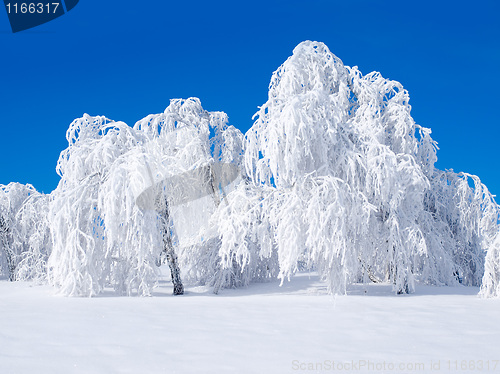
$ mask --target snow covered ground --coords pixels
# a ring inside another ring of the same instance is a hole
[[[152,298],[119,297],[108,295],[92,298],[70,298],[54,296],[52,289],[27,283],[0,281],[0,373],[240,373],[309,373],[330,372],[377,373],[395,372],[402,373],[500,372],[500,300],[484,300],[477,297],[478,288],[418,286],[414,295],[393,295],[387,285],[353,286],[347,296],[330,296],[314,274],[302,274],[280,287],[277,283],[255,284],[245,289],[225,290],[216,296],[205,288],[188,288],[184,296],[172,297],[170,284],[165,280]]]

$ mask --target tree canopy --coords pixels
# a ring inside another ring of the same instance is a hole
[[[66,134],[68,146],[60,155],[56,169],[61,178],[58,187],[49,195],[40,194],[30,185],[11,184],[0,187],[0,272],[12,280],[33,279],[54,285],[65,295],[94,296],[109,287],[121,294],[149,295],[156,284],[167,244],[171,261],[178,263],[183,282],[210,285],[215,290],[278,278],[284,281],[305,268],[318,272],[332,293],[345,293],[350,284],[362,282],[390,282],[395,293],[413,293],[416,282],[428,284],[481,286],[482,296],[500,296],[500,261],[499,206],[478,176],[436,169],[438,144],[431,138],[431,130],[414,123],[408,93],[399,82],[385,79],[378,71],[363,75],[357,67],[346,67],[323,43],[307,41],[298,45],[291,56],[275,71],[270,82],[268,99],[254,116],[254,124],[245,135],[229,124],[225,112],[206,112],[197,98],[171,100],[164,113],[146,116],[132,127],[103,117],[86,115],[72,122]]]

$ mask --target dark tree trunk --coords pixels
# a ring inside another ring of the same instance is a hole
[[[163,236],[164,246],[164,251],[166,255],[167,261],[170,269],[172,281],[174,287],[173,292],[174,295],[182,295],[184,292],[184,288],[181,280],[180,273],[177,256],[174,250],[170,234],[168,227],[165,227]]]
[[[169,227],[170,220],[170,216],[168,204],[167,200],[162,200],[159,205],[159,212],[160,216],[163,223],[163,241],[164,247],[162,253],[165,256],[170,269],[172,282],[174,287],[173,292],[174,295],[182,295],[184,292],[184,288],[181,279],[177,256],[174,250]],[[163,195],[161,199],[164,199]],[[160,262],[161,265],[161,259]]]

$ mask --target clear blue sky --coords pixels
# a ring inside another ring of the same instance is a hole
[[[55,167],[59,154],[66,146],[65,133],[70,122],[84,113],[122,120],[131,125],[148,114],[162,112],[172,98],[199,97],[205,109],[226,111],[231,123],[245,132],[252,124],[251,117],[266,99],[270,75],[291,53],[295,45],[304,40],[322,41],[348,66],[358,65],[363,74],[377,69],[385,77],[400,81],[410,93],[413,116],[417,123],[432,128],[434,138],[439,142],[438,167],[477,174],[494,194],[500,194],[499,150],[500,120],[498,113],[500,97],[500,1],[339,1],[335,0],[199,1],[172,1],[80,0],[79,4],[64,16],[36,28],[15,34],[11,33],[5,9],[0,7],[0,152],[0,184],[12,182],[31,183],[46,194],[56,187],[58,180]]]

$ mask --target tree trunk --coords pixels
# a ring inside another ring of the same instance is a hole
[[[173,292],[174,295],[182,295],[184,292],[184,288],[181,279],[177,256],[174,250],[169,227],[170,220],[170,216],[168,203],[162,195],[161,201],[157,201],[158,212],[160,216],[163,223],[163,241],[164,247],[162,251],[166,258],[170,269],[172,282],[174,287]],[[161,264],[161,258],[160,260],[160,266]]]
[[[168,227],[166,226],[164,230],[163,238],[164,244],[164,251],[166,255],[167,261],[170,269],[172,282],[174,287],[173,292],[174,295],[182,295],[184,292],[184,288],[181,280],[180,273],[177,256],[174,250]]]

